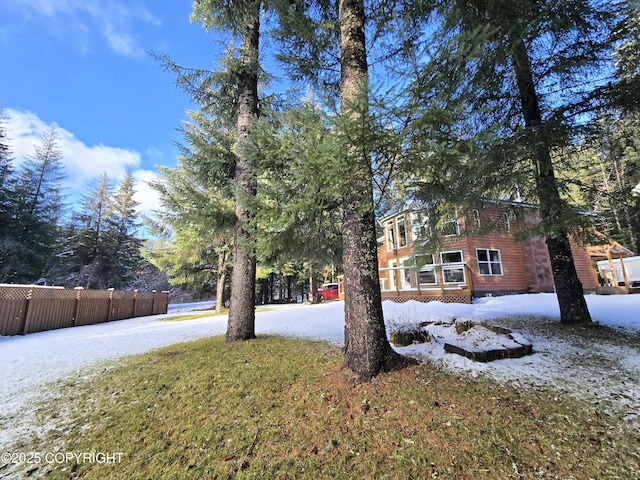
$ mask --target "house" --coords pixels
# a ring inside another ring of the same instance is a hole
[[[382,298],[398,301],[414,300],[425,301],[437,300],[445,302],[470,303],[473,297],[525,293],[554,292],[554,284],[549,256],[544,238],[531,237],[519,242],[514,241],[514,234],[539,221],[539,211],[535,206],[495,201],[485,201],[479,206],[446,222],[442,232],[443,239],[437,251],[426,253],[419,243],[420,231],[427,228],[418,211],[404,210],[385,217],[379,222],[384,234],[379,240],[378,261]],[[594,292],[599,287],[598,279],[589,250],[571,239],[571,247],[578,276],[586,292]]]

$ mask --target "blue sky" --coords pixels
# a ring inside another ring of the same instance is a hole
[[[185,111],[193,106],[186,95],[175,86],[173,76],[146,52],[168,53],[179,65],[209,69],[215,64],[220,44],[199,25],[190,23],[191,0],[0,0],[0,102],[7,120],[6,124],[16,166],[39,143],[42,132],[53,125],[57,129],[70,184],[81,194],[90,180],[104,172],[118,180],[127,169],[132,170],[138,182],[138,197],[143,211],[154,207],[153,193],[143,182],[153,177],[155,164],[175,166],[177,150],[172,143],[183,140],[177,129],[186,116]]]

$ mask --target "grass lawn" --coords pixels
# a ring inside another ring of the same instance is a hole
[[[121,462],[105,464],[77,461],[44,465],[32,473],[50,478],[127,479],[323,478],[460,479],[554,478],[569,479],[638,478],[640,470],[640,439],[622,420],[606,415],[598,406],[559,396],[554,390],[519,390],[484,379],[476,379],[446,372],[429,363],[381,376],[366,384],[351,383],[340,368],[342,356],[339,349],[326,343],[277,337],[261,337],[250,342],[225,343],[223,336],[169,347],[126,360],[87,382],[67,382],[62,400],[72,419],[68,430],[51,434],[45,445],[30,446],[40,451],[93,452],[122,452]],[[49,406],[46,413],[51,416],[60,405]]]

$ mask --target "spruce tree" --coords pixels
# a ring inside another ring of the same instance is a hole
[[[0,107],[0,282],[7,282],[11,276],[15,274],[17,268],[16,259],[20,247],[15,236],[15,220],[14,216],[15,206],[15,180],[13,176],[12,154],[9,139],[6,130],[4,113]]]
[[[109,231],[114,252],[113,258],[109,270],[109,283],[112,288],[121,289],[128,288],[142,268],[143,260],[141,253],[142,242],[138,236],[139,225],[136,207],[140,204],[133,199],[136,192],[134,179],[132,172],[127,172],[110,199]]]
[[[256,178],[251,159],[247,152],[248,142],[252,124],[258,115],[258,91],[260,23],[262,2],[258,0],[235,2],[231,5],[226,2],[195,0],[192,18],[208,29],[212,28],[228,32],[238,39],[238,56],[232,62],[231,83],[227,83],[224,87],[234,92],[232,101],[235,105],[236,133],[234,181],[235,187],[235,208],[236,220],[234,234],[233,266],[231,285],[231,303],[227,328],[227,341],[247,340],[255,337],[255,293],[256,261],[252,221],[245,202],[256,195]]]
[[[401,15],[407,1],[395,6],[359,0],[344,0],[337,2],[301,2],[294,14],[295,21],[284,24],[279,36],[282,44],[278,57],[287,65],[293,79],[309,80],[327,97],[327,104],[336,108],[335,132],[340,146],[340,154],[319,175],[339,175],[334,186],[342,212],[343,261],[345,292],[345,368],[352,371],[360,380],[368,380],[380,373],[404,365],[404,360],[391,347],[387,339],[383,316],[378,272],[373,187],[375,176],[374,165],[379,158],[376,151],[380,143],[380,136],[374,127],[369,74],[368,52],[377,51],[381,56],[381,62],[397,51],[400,40],[396,45],[390,40],[395,14]],[[366,8],[379,14],[367,17]],[[376,41],[368,42],[367,29]],[[387,124],[385,128],[392,129],[393,124]]]
[[[18,259],[20,264],[17,271],[11,277],[12,281],[29,283],[39,281],[44,282],[60,239],[60,226],[64,209],[62,181],[65,177],[62,162],[62,156],[55,129],[52,128],[43,133],[41,143],[34,146],[35,154],[28,156],[23,164],[16,183],[16,235],[21,247]]]
[[[263,114],[255,129],[253,137],[256,145],[256,160],[260,174],[258,180],[259,186],[255,204],[252,209],[258,231],[257,252],[260,266],[276,266],[291,261],[307,263],[311,278],[325,265],[342,264],[342,216],[340,195],[335,186],[340,180],[340,171],[331,167],[340,153],[340,145],[333,131],[330,117],[309,98],[301,105],[289,105],[281,111]]]
[[[108,272],[115,260],[114,254],[116,253],[110,245],[111,241],[109,232],[112,220],[111,200],[114,188],[112,180],[104,173],[90,183],[85,194],[83,194],[80,209],[74,217],[74,225],[65,249],[67,261],[72,264],[67,267],[70,271],[67,281],[76,286],[99,289],[113,287],[108,280],[109,276]]]
[[[150,184],[159,194],[163,209],[157,213],[159,223],[156,229],[162,231],[166,241],[161,247],[152,249],[149,254],[153,262],[167,273],[172,283],[182,290],[199,296],[208,295],[215,289],[217,303],[215,308],[219,313],[225,304],[225,287],[233,240],[235,221],[233,174],[236,159],[233,150],[235,143],[235,135],[228,117],[223,111],[212,117],[201,111],[188,111],[190,121],[183,124],[181,131],[184,137],[184,143],[179,145],[181,153],[176,168],[159,167],[160,178]]]
[[[460,0],[443,5],[439,34],[441,45],[430,48],[431,65],[421,63],[414,87],[425,111],[411,122],[413,144],[420,159],[414,166],[429,165],[429,174],[423,176],[422,192],[432,190],[431,197],[459,200],[467,207],[482,197],[521,199],[539,205],[541,221],[527,234],[543,236],[546,240],[563,323],[589,323],[591,319],[575,269],[569,242],[569,234],[580,234],[589,222],[569,196],[568,173],[578,146],[594,128],[595,113],[608,103],[606,84],[610,78],[612,46],[608,39],[616,14],[605,2],[588,2],[583,0],[531,2],[490,2],[482,0]]]
[[[342,199],[343,217],[343,252],[345,295],[345,356],[344,367],[353,371],[361,380],[368,380],[382,372],[397,368],[405,362],[391,347],[387,339],[383,316],[378,272],[374,206],[373,199],[373,176],[371,154],[356,136],[354,143],[350,138],[346,145],[345,182]],[[365,6],[363,0],[340,0],[339,5],[341,67],[340,100],[341,114],[350,125],[367,125],[369,80],[367,58],[367,45],[365,35]]]

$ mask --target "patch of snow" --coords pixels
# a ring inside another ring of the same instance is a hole
[[[104,364],[125,356],[147,352],[165,346],[226,333],[227,316],[214,316],[176,322],[165,321],[167,314],[11,337],[0,337],[0,424],[0,450],[6,450],[14,443],[38,434],[33,418],[38,402],[52,398],[55,387],[66,380],[77,381],[100,373],[104,368]],[[550,385],[565,393],[605,403],[615,402],[616,412],[627,416],[632,423],[636,420],[640,411],[640,356],[636,348],[613,345],[590,345],[597,355],[576,363],[585,354],[580,346],[561,336],[551,338],[535,333],[536,329],[522,332],[534,344],[534,354],[520,358],[479,363],[457,355],[445,353],[441,345],[431,342],[396,348],[401,353],[429,359],[451,370],[477,375],[486,375],[521,388],[543,388]],[[383,302],[384,315],[388,322],[419,324],[424,321],[450,321],[455,318],[500,323],[501,318],[528,315],[537,322],[545,322],[547,316],[558,322],[559,311],[555,294],[532,294],[477,299],[472,305],[410,302],[399,304],[388,301]],[[341,345],[344,340],[344,302],[332,302],[315,305],[290,305],[272,306],[256,313],[256,333],[291,336],[325,340]],[[589,294],[586,299],[594,321],[637,336],[640,332],[640,295],[595,296]],[[600,357],[610,362],[603,366]],[[204,308],[194,304],[193,309]]]

